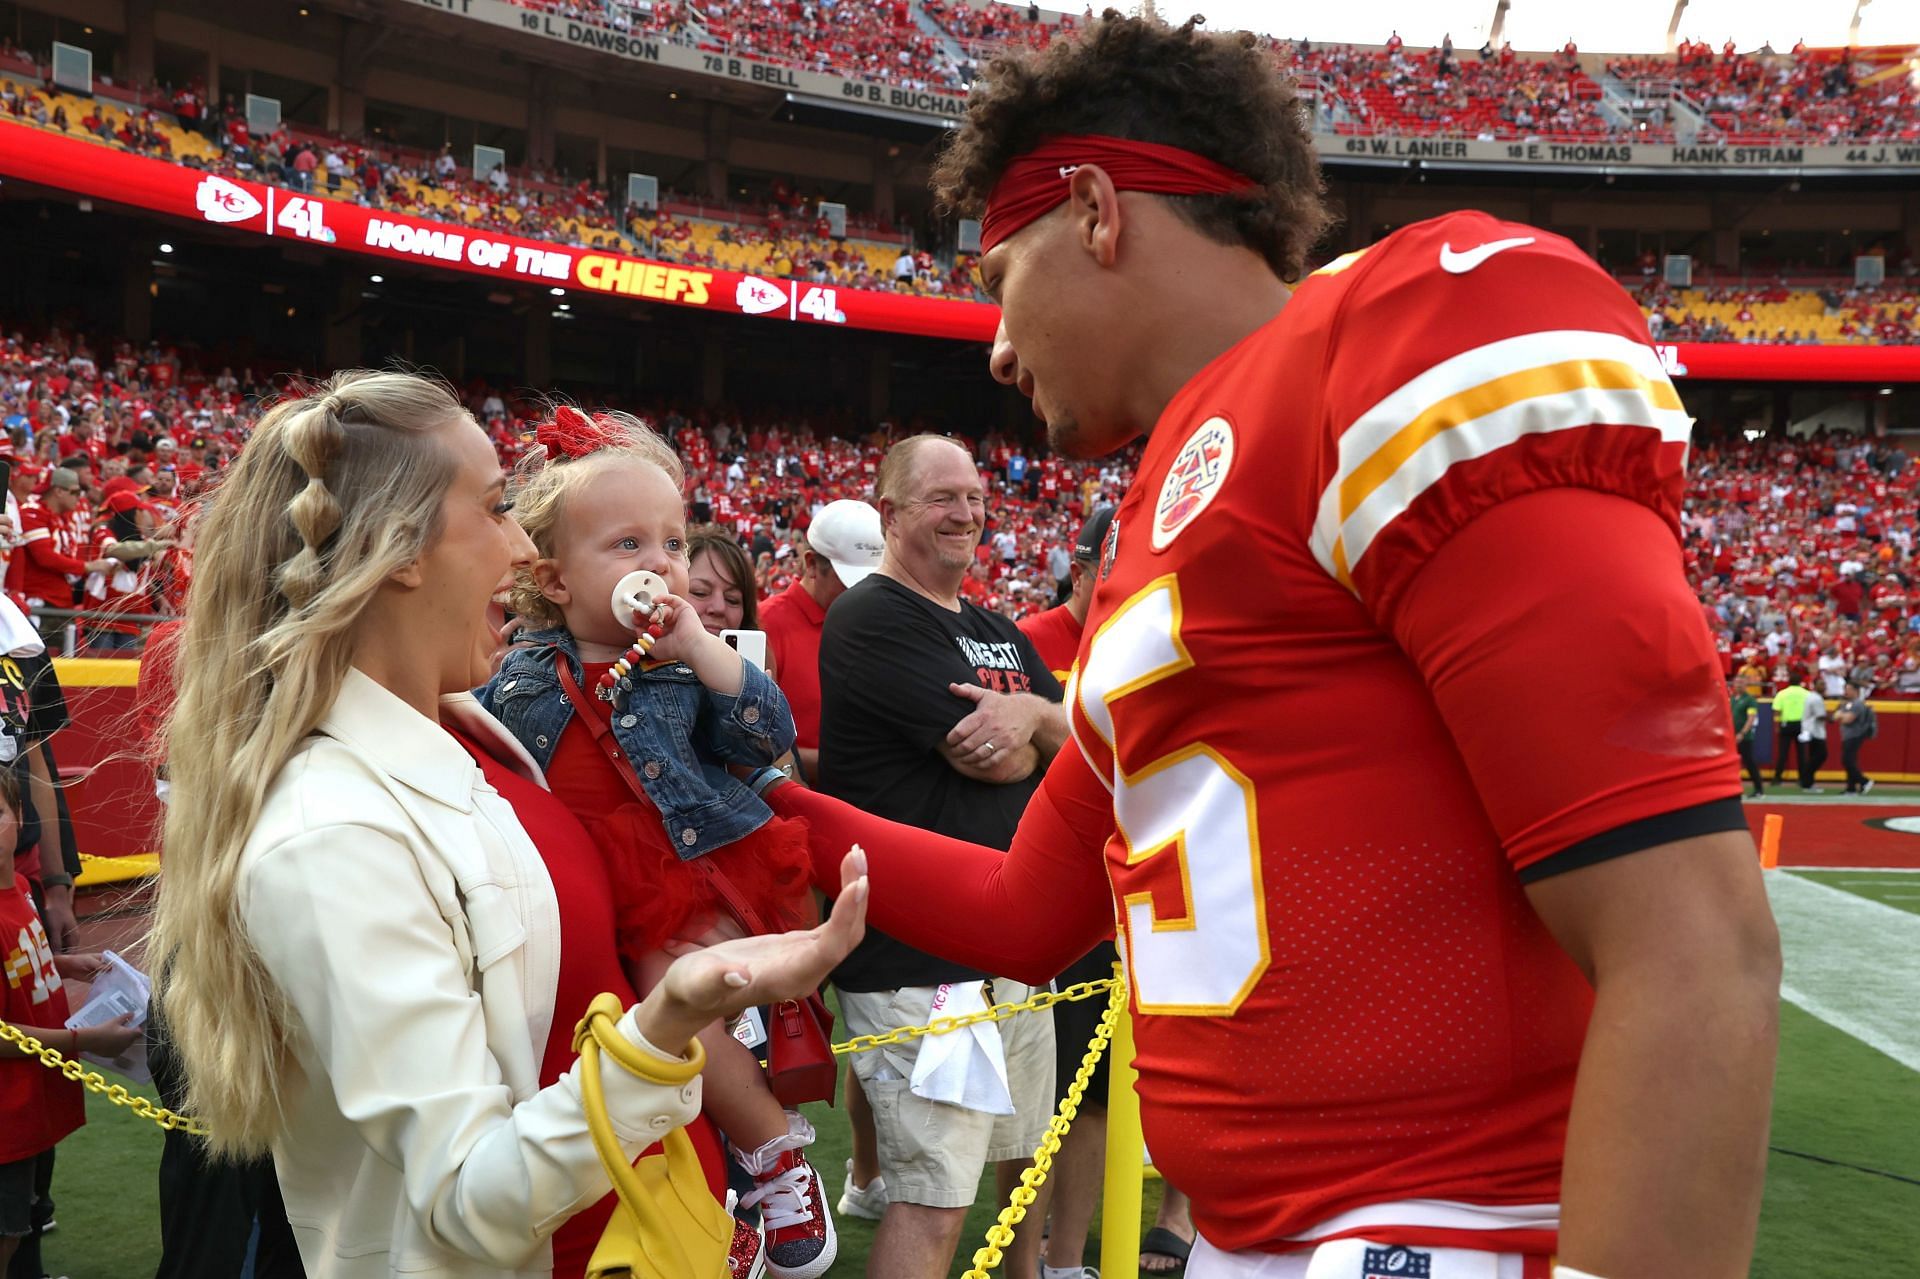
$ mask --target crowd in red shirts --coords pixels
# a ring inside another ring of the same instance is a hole
[[[1496,52],[1487,46],[1477,54],[1461,55],[1448,43],[1437,49],[1407,49],[1395,35],[1380,49],[1314,45],[1305,39],[1282,49],[1301,84],[1334,110],[1336,130],[1344,133],[1438,135],[1496,140],[1606,136],[1615,128],[1599,108],[1603,90],[1569,58],[1520,58],[1509,45]],[[1635,136],[1652,140],[1643,130]]]
[[[798,69],[868,79],[915,89],[965,89],[966,73],[941,45],[914,22],[910,0],[689,0],[657,0],[646,6],[596,0],[509,0],[512,4],[627,33],[649,34],[712,52],[744,55]]]
[[[243,446],[257,409],[287,383],[225,368],[211,374],[165,345],[102,341],[56,332],[32,341],[16,333],[0,339],[0,456],[12,463],[15,506],[6,586],[18,599],[139,613],[177,612],[190,577],[190,533],[178,516]],[[1688,563],[1731,674],[1753,662],[1773,684],[1796,666],[1814,674],[1856,670],[1879,692],[1920,693],[1920,600],[1914,582],[1920,475],[1911,454],[1882,440],[1824,433],[1807,438],[1697,443],[1692,455],[1685,532]],[[748,548],[762,596],[782,592],[797,572],[792,543],[824,504],[843,497],[870,500],[884,448],[921,424],[870,424],[843,413],[814,416],[628,404],[662,431],[684,459],[690,520],[719,526]],[[970,442],[989,486],[987,522],[965,593],[984,606],[1019,618],[1055,602],[1080,525],[1097,506],[1119,500],[1131,478],[1134,454],[1073,463],[1015,436],[991,433]],[[510,397],[477,379],[460,392],[509,465],[520,458],[546,405]],[[112,545],[136,540],[161,544],[132,570],[100,564]],[[74,499],[53,491],[49,479],[56,465],[75,474]]]
[[[1696,445],[1691,456],[1688,504],[1683,515],[1687,561],[1727,674],[1759,680],[1769,692],[1800,678],[1812,689],[1836,697],[1849,679],[1879,696],[1920,695],[1920,600],[1914,592],[1916,523],[1920,518],[1920,469],[1909,452],[1868,437],[1819,433],[1810,437]]]
[[[1077,24],[1071,14],[1049,14],[1032,5],[989,3],[977,7],[966,0],[920,0],[921,9],[960,44],[974,61],[981,62],[1005,50],[1046,49],[1055,37],[1074,32]]]
[[[1905,67],[1877,68],[1845,50],[1811,50],[1797,43],[1788,55],[1740,53],[1729,40],[1717,55],[1705,41],[1684,41],[1672,57],[1609,60],[1608,73],[1628,82],[1668,82],[1707,118],[1696,141],[1790,141],[1836,143],[1858,140],[1920,140],[1920,95]]]
[[[16,332],[0,341],[0,459],[11,469],[6,504],[8,527],[1,551],[6,591],[22,606],[141,615],[178,612],[191,576],[190,539],[182,532],[180,514],[209,474],[223,466],[244,442],[251,400],[230,368],[210,377],[156,343],[140,350],[123,341],[96,348],[84,339],[56,332],[31,343]],[[139,623],[97,619],[80,627],[90,645],[108,650],[138,643]]]
[[[207,113],[196,86],[175,98],[179,124],[150,107],[111,111],[90,99],[76,124],[61,107],[48,114],[49,92],[0,78],[0,113],[172,162],[405,214],[549,242],[634,252],[681,264],[740,270],[792,280],[935,297],[977,299],[973,258],[963,254],[944,262],[865,212],[850,211],[844,238],[835,238],[818,199],[779,179],[765,203],[756,206],[673,197],[657,216],[624,211],[609,191],[588,179],[572,182],[542,173],[495,170],[479,180],[447,148],[431,155],[281,127],[256,135],[229,103],[224,111]],[[192,118],[212,141],[203,147],[198,132],[189,141],[183,129]]]
[[[190,580],[192,501],[243,446],[258,409],[298,374],[274,380],[224,367],[212,374],[161,343],[98,342],[56,331],[34,341],[15,333],[0,340],[0,458],[13,464],[14,526],[5,543],[7,588],[23,606],[146,614],[177,613]],[[793,580],[792,540],[824,503],[843,497],[869,499],[887,442],[918,427],[866,424],[844,416],[809,417],[636,405],[679,449],[687,469],[686,494],[693,520],[725,528],[750,549],[761,593],[777,594]],[[993,495],[978,560],[965,588],[970,599],[1018,618],[1054,603],[1078,527],[1095,505],[1118,499],[1131,475],[1131,458],[1072,464],[1005,436],[990,433],[975,446]],[[478,380],[461,392],[509,465],[522,454],[544,405],[508,399]],[[137,633],[135,624],[96,620],[80,629],[93,648],[118,647],[113,635]],[[109,561],[113,547],[149,550],[136,562]]]

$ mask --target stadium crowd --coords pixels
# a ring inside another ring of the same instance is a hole
[[[920,0],[920,8],[964,49],[975,64],[1006,50],[1044,50],[1056,36],[1067,35],[1077,28],[1072,14],[1049,14],[1032,5],[989,3],[977,7],[966,0]]]
[[[1289,60],[1297,77],[1335,111],[1336,127],[1340,132],[1462,136],[1492,141],[1525,138],[1583,138],[1608,135],[1614,128],[1598,107],[1603,91],[1571,58],[1519,58],[1509,45],[1496,52],[1489,47],[1472,57],[1459,56],[1449,38],[1439,49],[1407,49],[1395,35],[1382,49],[1314,45],[1303,39],[1291,47]]]
[[[19,74],[0,78],[0,117],[173,162],[382,209],[550,242],[639,252],[677,263],[747,271],[788,280],[970,300],[980,298],[970,257],[936,255],[855,210],[843,238],[834,237],[814,198],[782,180],[761,204],[734,206],[672,197],[654,214],[624,211],[614,194],[589,179],[498,167],[479,177],[445,147],[433,153],[286,125],[257,137],[231,99],[216,106],[198,81],[131,102],[61,92],[48,83],[45,56],[0,46],[0,65]],[[1650,140],[1670,138],[1669,126],[1619,125],[1600,110],[1601,87],[1583,71],[1573,46],[1550,58],[1520,57],[1509,47],[1461,55],[1448,39],[1436,49],[1410,50],[1395,34],[1377,50],[1274,41],[1275,56],[1291,63],[1306,96],[1331,111],[1338,131],[1507,138],[1634,136]],[[1785,58],[1723,53],[1690,42],[1672,59],[1615,59],[1608,72],[1638,85],[1661,75],[1712,106],[1712,129],[1828,141],[1920,137],[1920,99],[1906,77],[1862,76],[1829,52],[1798,49]],[[877,6],[713,3],[657,6],[640,18],[672,31],[725,32],[766,55],[855,72],[896,39],[903,58],[926,42],[905,0]],[[1915,340],[1910,298],[1845,298],[1846,315],[1834,324],[1754,324],[1726,314],[1682,314],[1643,298],[1671,340],[1907,343]],[[965,42],[1043,44],[1074,23],[1042,21],[1037,10],[933,0],[926,14]],[[627,11],[548,0],[526,0],[586,20]]]
[[[747,271],[791,280],[968,300],[978,298],[971,256],[957,255],[949,266],[870,215],[850,212],[845,237],[835,237],[814,196],[776,179],[764,203],[716,202],[672,195],[657,212],[622,211],[611,193],[591,181],[497,167],[478,179],[445,147],[432,154],[371,142],[355,142],[283,125],[257,135],[231,103],[209,110],[196,86],[174,96],[172,116],[151,106],[121,107],[102,98],[83,98],[0,79],[0,116],[227,176],[266,182],[378,209],[560,244],[635,252],[677,263]]]
[[[287,385],[249,369],[203,369],[173,347],[50,333],[35,341],[15,332],[0,341],[0,413],[19,511],[7,585],[20,603],[142,616],[177,612],[190,576],[191,549],[175,522],[207,480],[238,455],[262,406]],[[750,551],[756,591],[767,598],[784,591],[800,571],[796,554],[814,515],[829,501],[870,497],[885,446],[905,431],[835,418],[819,420],[662,406],[637,406],[679,449],[693,522],[719,529]],[[991,432],[971,445],[994,490],[989,519],[963,590],[968,598],[1009,618],[1050,608],[1063,591],[1074,537],[1089,512],[1123,492],[1131,468],[1126,458],[1074,464]],[[461,391],[509,466],[531,446],[534,425],[547,406],[507,397],[480,380]],[[117,647],[136,624],[104,621],[82,627],[89,648]],[[72,474],[77,500],[71,512],[50,513],[46,497],[59,472]],[[116,539],[141,545],[137,564],[100,566]],[[24,541],[43,526],[51,536]]]
[[[910,0],[835,3],[828,0],[660,0],[648,5],[586,2],[582,0],[510,0],[518,7],[563,15],[569,19],[629,33],[653,35],[710,52],[743,55],[802,70],[857,77],[913,89],[964,89],[970,70],[914,22]]]
[[[1688,503],[1683,517],[1689,565],[1728,677],[1758,683],[1769,693],[1806,680],[1814,690],[1838,698],[1849,681],[1877,696],[1920,696],[1920,604],[1915,597],[1916,511],[1920,511],[1920,471],[1909,452],[1877,440],[1820,433],[1807,438],[1699,443],[1691,455]]]
[[[1920,341],[1920,293],[1916,293],[1908,262],[1901,280],[1878,285],[1836,284],[1796,288],[1780,281],[1762,285],[1724,285],[1674,289],[1656,277],[1647,277],[1634,291],[1648,319],[1649,335],[1657,341],[1790,345],[1911,345]]]
[[[191,550],[176,521],[210,477],[238,455],[261,408],[288,384],[250,369],[202,368],[173,347],[52,332],[34,340],[16,331],[0,341],[0,418],[13,471],[13,541],[8,586],[17,601],[142,615],[174,613],[190,579]],[[1920,595],[1914,583],[1920,472],[1904,449],[1851,436],[1725,442],[1714,433],[1695,446],[1686,528],[1694,580],[1721,636],[1729,674],[1757,659],[1768,688],[1780,685],[1790,668],[1859,669],[1879,695],[1920,695]],[[798,579],[810,521],[830,501],[870,499],[886,445],[917,426],[667,405],[633,406],[673,443],[682,461],[691,521],[733,538],[748,554],[756,596],[770,600]],[[1012,436],[990,433],[968,443],[990,487],[987,520],[963,593],[989,610],[1019,619],[1046,609],[1063,596],[1075,534],[1094,509],[1119,499],[1131,475],[1131,454],[1090,464],[1065,461]],[[460,392],[510,466],[532,445],[533,426],[547,408],[475,380]],[[74,475],[77,499],[72,515],[51,516],[46,501],[55,467]],[[109,621],[84,627],[90,648],[114,649],[143,627]],[[143,553],[132,563],[101,564],[116,539]],[[39,551],[21,541],[42,526],[53,530]],[[36,561],[46,549],[59,549],[61,560]]]
[[[1717,55],[1705,41],[1683,41],[1672,57],[1609,59],[1607,73],[1633,85],[1668,84],[1707,118],[1697,142],[1797,141],[1827,143],[1872,139],[1909,141],[1920,138],[1920,95],[1902,66],[1893,74],[1857,69],[1849,52],[1841,50],[1811,50],[1800,42],[1786,55],[1738,52],[1730,40]]]

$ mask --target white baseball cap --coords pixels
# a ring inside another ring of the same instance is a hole
[[[845,586],[852,587],[879,568],[884,552],[884,540],[879,512],[864,501],[843,499],[827,503],[814,518],[805,535],[809,546],[828,560]]]

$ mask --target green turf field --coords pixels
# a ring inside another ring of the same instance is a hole
[[[1768,1279],[1906,1278],[1920,1273],[1920,1075],[1890,1054],[1912,1057],[1912,1030],[1888,1021],[1905,1011],[1908,1027],[1920,1022],[1920,984],[1911,981],[1920,957],[1902,938],[1904,921],[1884,908],[1920,913],[1920,874],[1793,871],[1789,897],[1773,885],[1788,945],[1789,1000],[1782,1008],[1782,1040],[1765,1206],[1753,1275]],[[147,1279],[157,1256],[154,1182],[160,1131],[91,1097],[88,1126],[62,1146],[55,1188],[60,1229],[44,1242],[50,1273],[80,1279]],[[1847,985],[1821,969],[1824,958],[1851,964],[1845,944],[1867,945],[1877,957],[1872,977],[1891,987],[1878,1005],[1862,980],[1862,1003],[1848,1004]],[[836,1199],[848,1146],[840,1114],[816,1107],[812,1117],[821,1134],[813,1156]],[[842,1220],[839,1276],[861,1276],[873,1232],[870,1223]],[[970,1218],[953,1274],[961,1275],[996,1212],[990,1177]],[[1812,1003],[1883,1043],[1879,1050],[1795,1005]],[[1830,922],[1809,933],[1808,923],[1837,918],[1819,912],[1835,905],[1849,923],[1844,929]],[[1860,937],[1877,922],[1894,925],[1877,936]],[[1157,1183],[1148,1183],[1147,1212],[1157,1200]],[[1097,1264],[1097,1240],[1087,1258]],[[1809,891],[1812,883],[1837,892]]]
[[[1838,888],[1896,908],[1920,915],[1920,874],[1896,871],[1799,870],[1794,873],[1811,880]]]

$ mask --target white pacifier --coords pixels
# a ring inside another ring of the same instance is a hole
[[[619,624],[624,628],[633,628],[635,614],[648,615],[669,592],[668,584],[656,573],[646,570],[637,570],[622,577],[614,587],[611,600],[611,608]]]

